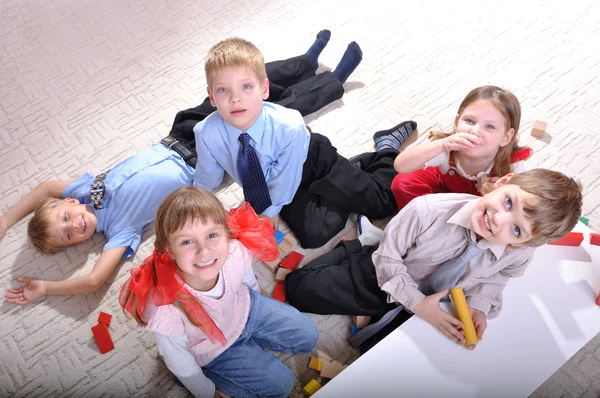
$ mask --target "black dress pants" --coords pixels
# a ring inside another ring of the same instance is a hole
[[[376,152],[370,152],[359,156],[361,168],[355,166],[337,152],[327,137],[312,132],[307,158],[304,164],[301,183],[291,203],[282,208],[280,215],[297,237],[303,248],[314,248],[322,246],[343,229],[351,213],[363,214],[369,218],[378,219],[390,216],[398,209],[391,188],[391,183],[396,174],[393,164],[398,151],[390,149]]]

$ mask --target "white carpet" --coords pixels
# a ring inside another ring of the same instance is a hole
[[[128,2],[120,0],[1,0],[0,9],[0,213],[46,179],[74,179],[87,170],[95,175],[167,135],[176,111],[200,104],[205,95],[203,61],[209,46],[226,37],[239,34],[261,47],[267,61],[285,58],[305,52],[319,30],[329,28],[333,37],[320,59],[324,67],[334,68],[350,40],[359,42],[365,58],[347,84],[344,98],[306,119],[313,130],[328,135],[342,155],[349,156],[372,149],[372,133],[411,118],[419,123],[419,141],[430,127],[450,127],[460,100],[473,88],[488,83],[511,89],[523,103],[521,142],[534,147],[533,165],[556,169],[580,178],[585,187],[584,215],[591,219],[591,229],[600,229],[600,136],[597,131],[600,121],[600,5],[592,0],[572,2],[532,1],[476,2],[457,0],[449,2],[337,1],[220,1],[198,0]],[[88,397],[105,396],[187,396],[159,359],[151,335],[135,330],[135,322],[122,315],[116,299],[131,267],[137,264],[151,252],[153,229],[149,227],[135,258],[124,263],[102,289],[86,296],[50,297],[24,307],[2,303],[0,318],[0,396]],[[104,245],[103,236],[54,256],[41,256],[28,247],[25,221],[16,225],[0,243],[0,292],[16,284],[16,276],[63,279],[89,272]],[[538,397],[555,396],[597,397],[600,390],[600,341],[596,338],[533,394]],[[317,349],[341,362],[350,363],[358,354],[345,343],[351,321],[343,316],[315,316],[321,335]],[[101,310],[115,315],[110,328],[116,349],[103,356],[97,350],[90,330]],[[296,373],[302,386],[317,374],[306,367],[308,355],[282,358]],[[236,205],[242,194],[234,184],[218,193],[226,206]],[[535,119],[548,121],[547,139],[537,140],[528,134]],[[273,289],[273,277],[262,264],[255,264],[262,287],[269,291]],[[351,222],[344,234],[355,234]]]

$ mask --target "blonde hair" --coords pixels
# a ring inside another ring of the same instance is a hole
[[[30,241],[34,248],[44,254],[54,254],[62,251],[63,247],[55,245],[55,241],[50,233],[50,228],[52,224],[50,217],[50,213],[59,206],[65,203],[63,199],[53,198],[48,198],[40,203],[33,216],[28,223],[28,236]]]
[[[506,130],[514,129],[514,134],[509,143],[503,147],[499,148],[495,158],[492,171],[498,176],[503,176],[511,172],[511,155],[516,152],[525,148],[518,145],[518,134],[520,125],[521,113],[521,109],[520,104],[516,96],[509,91],[495,86],[488,85],[476,88],[469,92],[460,105],[457,114],[459,118],[468,106],[480,101],[489,103],[497,109],[504,117]],[[456,123],[451,133],[447,133],[440,131],[432,131],[429,138],[436,139],[445,138],[456,132]]]
[[[226,68],[233,67],[247,67],[253,71],[261,84],[266,78],[266,70],[263,56],[259,49],[249,41],[235,37],[222,40],[210,49],[205,62],[205,72],[208,86],[212,87],[215,74]]]
[[[522,190],[535,196],[537,200],[533,204],[524,203],[523,207],[526,217],[532,222],[531,239],[526,244],[530,246],[539,246],[566,236],[574,227],[577,223],[582,211],[582,186],[573,179],[559,172],[551,170],[538,168],[530,170],[520,174],[514,174],[506,184],[518,185]],[[485,184],[486,194],[494,188],[490,189],[491,184]]]
[[[214,194],[201,188],[192,186],[185,186],[169,194],[161,203],[157,211],[155,226],[156,237],[155,242],[155,249],[160,254],[166,253],[168,245],[168,240],[170,236],[180,230],[189,222],[199,221],[204,223],[210,220],[217,225],[222,225],[228,233],[227,214],[222,204]],[[200,302],[193,296],[187,294],[177,293],[174,304],[194,326],[201,327],[201,323],[189,312],[183,303],[193,301],[202,306]],[[133,298],[132,317],[141,325],[147,325],[147,323],[137,311],[137,296],[129,289],[124,297],[123,303]],[[154,287],[157,283],[156,266],[152,260],[152,267]]]

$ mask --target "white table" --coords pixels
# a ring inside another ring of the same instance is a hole
[[[527,397],[585,344],[600,332],[600,308],[594,304],[600,288],[600,247],[589,245],[589,229],[580,222],[574,231],[584,232],[584,241],[581,247],[544,246],[537,249],[535,255],[524,276],[510,280],[504,291],[504,306],[499,317],[490,321],[482,340],[473,352],[452,342],[433,327],[417,316],[411,318],[316,393],[314,398],[337,397]]]

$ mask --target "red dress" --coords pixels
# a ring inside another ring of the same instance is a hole
[[[439,166],[427,168],[404,174],[398,174],[394,179],[391,187],[399,209],[401,209],[413,199],[416,197],[434,193],[464,193],[476,195],[481,195],[477,188],[477,181],[470,180],[464,177],[459,173],[458,168],[454,159],[454,151],[449,154],[449,171],[443,174]],[[511,166],[528,158],[531,154],[531,148],[525,148],[516,152],[511,155]],[[490,177],[494,177],[494,172],[492,168],[489,174]]]

